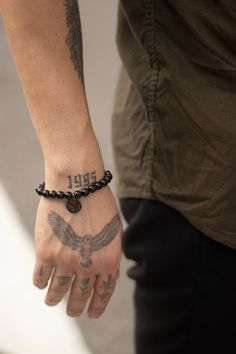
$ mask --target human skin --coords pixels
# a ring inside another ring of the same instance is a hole
[[[45,165],[45,185],[48,190],[74,191],[80,186],[86,185],[94,179],[98,180],[104,176],[104,166],[99,146],[91,122],[85,92],[83,69],[82,38],[78,5],[76,0],[0,0],[0,10],[3,22],[32,121],[42,148]],[[67,314],[71,316],[79,316],[83,311],[87,302],[89,302],[88,313],[91,318],[97,318],[103,313],[114,291],[119,272],[121,249],[122,227],[115,199],[109,187],[109,185],[81,199],[82,209],[76,214],[72,214],[65,208],[65,200],[41,198],[36,216],[35,237],[35,267],[33,273],[33,284],[41,289],[49,285],[45,303],[50,306],[54,306],[63,299],[65,294],[69,292],[67,307]],[[99,233],[106,238],[106,242],[101,242],[100,248],[91,252],[93,239]],[[89,235],[79,248],[72,248],[73,238],[83,240],[83,235]]]

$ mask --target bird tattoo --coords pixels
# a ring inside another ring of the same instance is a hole
[[[87,234],[81,236],[75,233],[73,229],[60,215],[53,211],[48,214],[48,221],[51,226],[54,233],[56,237],[60,240],[62,244],[69,247],[73,250],[78,250],[81,256],[81,265],[85,267],[89,267],[92,263],[91,257],[92,253],[101,249],[108,245],[115,237],[120,227],[120,218],[118,214],[113,217],[108,224],[107,223],[100,232],[94,236]]]

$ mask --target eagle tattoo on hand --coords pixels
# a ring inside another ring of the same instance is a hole
[[[60,215],[53,211],[48,214],[48,221],[51,226],[54,233],[56,237],[60,240],[62,244],[69,247],[73,250],[78,250],[81,256],[81,265],[85,267],[89,267],[92,263],[91,257],[92,253],[101,249],[109,244],[115,237],[120,227],[120,218],[118,214],[115,215],[108,224],[107,223],[100,232],[94,236],[87,234],[81,236],[75,233],[75,232],[72,228]]]

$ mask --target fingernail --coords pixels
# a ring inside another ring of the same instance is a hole
[[[33,285],[40,289],[45,289],[47,285],[47,282],[46,284],[44,283],[36,283],[38,284],[34,283],[33,284]]]
[[[99,317],[101,315],[98,313],[89,313],[89,315],[88,313],[89,317],[95,319]]]
[[[67,311],[67,315],[71,317],[79,317],[81,314],[81,312],[72,312],[68,310]]]
[[[47,283],[45,284],[39,284],[38,287],[40,289],[45,289],[47,287]]]
[[[46,305],[50,306],[54,306],[58,304],[58,302],[51,302],[47,300],[45,300]]]
[[[74,317],[73,313],[67,310],[67,315],[71,317]]]

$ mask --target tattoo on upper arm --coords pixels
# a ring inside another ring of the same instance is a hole
[[[110,220],[99,233],[93,236],[89,234],[81,235],[76,234],[72,228],[60,215],[53,211],[48,214],[48,221],[51,226],[54,233],[56,237],[60,240],[62,244],[69,247],[73,250],[79,251],[81,258],[81,265],[85,267],[89,267],[92,263],[91,257],[92,253],[101,249],[110,244],[117,234],[119,230],[121,224],[119,215],[117,214]]]
[[[67,36],[65,41],[70,51],[70,59],[74,65],[75,70],[84,85],[83,62],[83,55],[82,34],[80,16],[78,3],[77,0],[65,0],[64,4],[66,12],[66,23],[68,30]]]

